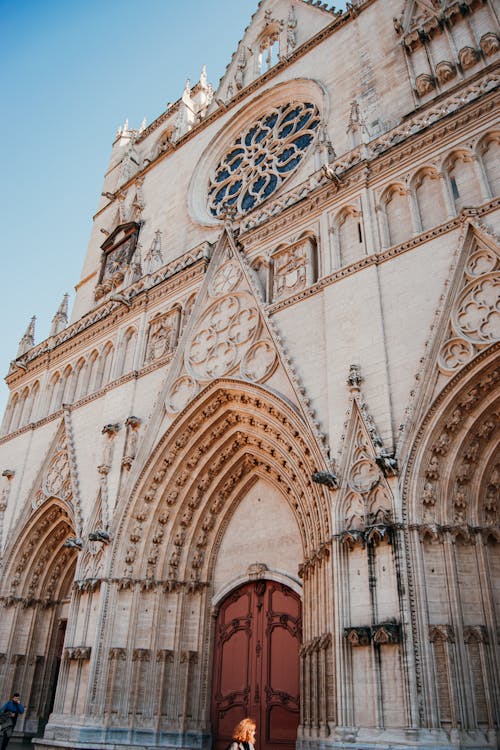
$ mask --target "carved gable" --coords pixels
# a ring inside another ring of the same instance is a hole
[[[292,4],[283,0],[264,0],[259,5],[220,82],[215,97],[226,101],[230,99],[241,89],[245,87],[280,61],[289,58],[294,50],[334,20],[337,15],[341,15],[342,11],[338,12],[325,6],[318,7],[301,0]]]
[[[174,414],[182,410],[198,391],[212,380],[221,377],[234,377],[258,383],[265,383],[272,377],[278,362],[278,354],[273,335],[265,318],[254,283],[249,271],[244,266],[234,245],[225,233],[214,253],[204,286],[199,294],[185,334],[184,345],[171,369],[175,374],[169,387],[165,403],[167,411]],[[293,390],[288,386],[286,396],[296,402]]]
[[[379,541],[386,536],[390,525],[393,521],[393,497],[387,478],[397,474],[397,462],[385,449],[360,391],[361,377],[357,366],[352,366],[348,382],[351,392],[351,404],[344,439],[347,450],[342,459],[340,470],[342,479],[340,500],[338,506],[340,514],[337,521],[345,542],[352,545],[359,541],[363,543]]]
[[[69,422],[69,417],[65,417],[65,422],[62,422],[36,480],[32,494],[31,508],[34,512],[52,498],[59,500],[66,506],[74,520],[76,534],[80,536],[82,523],[82,512],[79,494],[79,488],[76,461],[72,445],[71,426]]]

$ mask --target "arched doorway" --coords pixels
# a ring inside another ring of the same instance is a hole
[[[278,747],[284,750],[292,750],[295,746],[299,721],[299,651],[301,640],[301,602],[299,596],[284,584],[260,579],[243,585],[227,596],[220,606],[216,622],[211,711],[214,750],[223,750],[230,742],[233,728],[244,716],[251,716],[257,723],[256,745],[259,750],[270,750]]]

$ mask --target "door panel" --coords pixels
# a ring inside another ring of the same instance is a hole
[[[233,728],[245,715],[254,718],[257,724],[256,750],[292,750],[295,744],[299,719],[299,651],[301,636],[301,604],[298,595],[286,586],[270,581],[259,580],[244,585],[229,595],[220,606],[216,626],[212,699],[212,726],[214,739],[213,750],[224,750],[230,742]]]

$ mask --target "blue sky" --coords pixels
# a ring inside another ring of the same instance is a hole
[[[135,0],[0,0],[0,75],[3,109],[3,175],[0,191],[3,230],[1,252],[2,269],[0,373],[0,415],[4,410],[9,392],[3,380],[32,315],[37,315],[35,343],[48,337],[52,320],[65,292],[69,292],[71,306],[90,234],[92,221],[117,128],[128,118],[130,127],[137,128],[145,116],[148,124],[166,109],[166,103],[180,98],[188,77],[194,85],[205,63],[209,81],[216,86],[258,4],[258,0],[148,0],[140,4]]]

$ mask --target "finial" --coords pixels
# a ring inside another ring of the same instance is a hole
[[[207,76],[206,65],[204,64],[201,71],[200,78],[200,83],[203,88],[207,88],[208,83],[207,80]]]
[[[146,126],[146,117],[144,117],[142,121],[139,129],[139,133],[141,133],[145,130]]]
[[[30,321],[25,333],[19,343],[19,346],[16,358],[20,357],[28,351],[34,346],[35,326],[36,316],[33,316]]]
[[[52,320],[52,325],[51,327],[50,336],[54,336],[67,326],[68,320],[68,303],[69,295],[66,293],[55,315]]]

